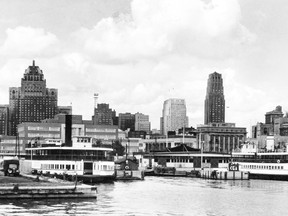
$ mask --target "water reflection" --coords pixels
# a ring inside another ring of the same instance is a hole
[[[286,215],[286,208],[283,202],[286,201],[288,193],[288,182],[255,180],[243,181],[227,181],[205,180],[189,178],[176,178],[146,177],[145,181],[123,182],[116,182],[113,184],[98,184],[98,195],[97,199],[85,199],[25,200],[12,200],[0,201],[0,215],[104,215],[183,215],[203,215],[208,216],[231,215]]]

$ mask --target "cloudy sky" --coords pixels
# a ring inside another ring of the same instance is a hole
[[[37,64],[43,71],[49,88],[57,88],[59,93],[59,105],[73,105],[73,114],[83,115],[84,119],[90,119],[93,113],[93,93],[100,93],[99,102],[108,103],[117,113],[128,112],[134,113],[139,112],[149,115],[153,128],[158,128],[164,100],[171,98],[183,98],[186,102],[190,126],[196,126],[204,122],[204,104],[208,75],[216,71],[223,75],[226,106],[226,122],[235,122],[237,126],[246,127],[249,133],[252,124],[264,121],[265,112],[275,109],[276,105],[281,105],[284,111],[288,111],[287,85],[288,81],[288,3],[284,0],[180,0],[40,0],[0,0],[0,104],[9,104],[9,87],[19,87],[24,72],[34,58]]]

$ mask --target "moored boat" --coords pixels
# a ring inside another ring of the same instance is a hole
[[[257,179],[280,180],[288,180],[288,152],[283,150],[273,151],[264,151],[266,150],[257,151],[256,147],[249,151],[242,151],[245,149],[252,149],[247,147],[250,144],[245,144],[242,148],[241,152],[233,152],[232,157],[233,163],[239,164],[239,170],[242,171],[249,172],[249,179]]]
[[[116,176],[116,180],[144,180],[144,172],[143,170],[139,170],[139,163],[135,157],[131,156],[125,156],[127,157],[120,158],[115,161],[115,168]]]
[[[50,143],[49,145],[41,144],[31,147],[26,149],[27,158],[21,162],[21,169],[30,169],[35,171],[39,174],[57,176],[65,176],[69,179],[77,180],[86,183],[90,183],[112,181],[115,179],[115,165],[112,154],[113,148],[106,146],[96,146],[96,139],[88,136],[73,136],[71,146],[63,145],[57,145],[56,141],[54,145]]]

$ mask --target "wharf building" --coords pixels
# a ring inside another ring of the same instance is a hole
[[[9,106],[8,135],[16,136],[17,132],[17,125],[24,122],[39,122],[44,119],[53,118],[57,112],[58,90],[53,88],[46,88],[46,81],[43,72],[39,67],[35,65],[35,61],[34,60],[32,66],[29,66],[25,71],[24,76],[21,80],[21,87],[9,87]]]
[[[205,101],[204,120],[204,124],[215,123],[224,123],[225,121],[225,105],[224,92],[222,75],[216,72],[213,73],[209,75],[209,76]]]
[[[160,124],[161,134],[164,135],[168,135],[169,130],[170,131],[176,131],[181,128],[186,127],[188,127],[188,118],[186,114],[186,104],[184,99],[169,99],[165,101],[164,101],[162,113],[162,117],[160,119]]]

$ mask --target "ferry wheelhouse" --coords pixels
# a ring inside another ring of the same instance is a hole
[[[256,147],[250,148],[249,144],[244,144],[240,152],[232,152],[232,158],[233,162],[239,164],[239,170],[242,171],[249,172],[249,179],[258,179],[281,180],[288,180],[288,152],[283,150],[274,151],[257,151]]]
[[[96,182],[110,180],[115,180],[115,169],[114,160],[112,154],[113,150],[111,146],[96,145],[96,138],[85,136],[74,136],[72,139],[72,146],[67,146],[57,140],[53,143],[52,139],[42,144],[33,145],[29,148],[26,148],[26,166],[33,168],[31,169],[44,174],[77,176],[77,179],[86,182]]]

